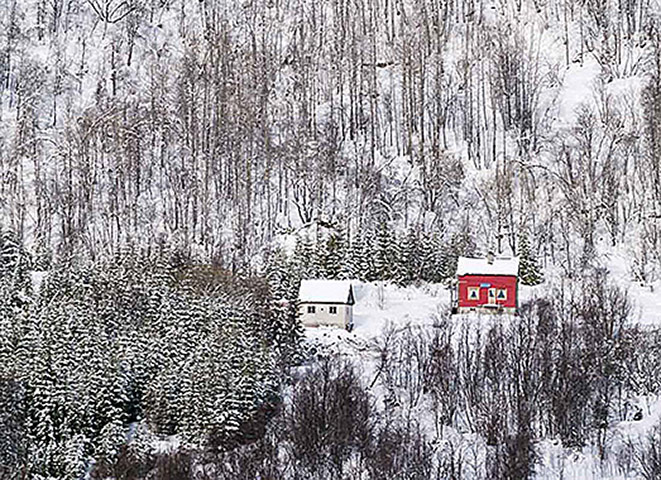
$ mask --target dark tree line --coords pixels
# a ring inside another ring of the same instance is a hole
[[[278,285],[261,280],[236,278],[220,267],[196,262],[164,247],[161,251],[126,251],[101,262],[75,258],[66,264],[55,264],[36,291],[32,291],[22,248],[4,236],[0,249],[0,313],[0,427],[3,431],[0,476],[78,478],[95,465],[101,471],[113,465],[135,430],[153,444],[156,435],[178,435],[185,443],[201,448],[228,448],[259,436],[280,400],[280,386],[288,367],[299,357],[300,327],[293,310],[284,310],[273,294]]]
[[[386,222],[381,222],[374,230],[357,232],[351,240],[345,231],[331,227],[318,232],[314,237],[304,233],[297,235],[294,250],[288,255],[280,247],[266,254],[267,274],[279,278],[286,288],[282,295],[295,298],[299,280],[307,278],[347,279],[366,281],[388,281],[401,286],[448,282],[456,277],[458,256],[480,256],[471,233],[454,234],[446,237],[428,233],[412,228],[405,233],[398,233]],[[543,271],[526,235],[521,235],[519,243],[520,269],[521,282],[526,285],[535,285],[543,282]]]

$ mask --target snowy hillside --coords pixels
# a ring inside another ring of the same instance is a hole
[[[659,171],[656,112],[659,95],[658,2],[647,2],[469,1],[461,2],[361,0],[355,8],[345,2],[172,0],[5,0],[0,3],[0,173],[2,177],[0,217],[45,263],[52,254],[99,256],[132,244],[168,243],[190,254],[214,258],[235,269],[254,266],[277,237],[314,225],[316,234],[338,233],[349,245],[368,240],[384,221],[392,232],[436,234],[444,245],[463,234],[478,251],[515,252],[523,232],[545,263],[576,271],[594,261],[600,242],[627,247],[631,273],[645,281],[656,279],[659,260]]]
[[[0,478],[79,479],[314,480],[592,478],[661,478],[661,428],[658,419],[661,388],[661,2],[649,0],[0,0]],[[459,257],[483,257],[489,253],[520,259],[520,317],[447,316]],[[356,280],[355,330],[303,330],[298,311],[301,280]]]

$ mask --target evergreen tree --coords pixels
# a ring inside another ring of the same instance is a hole
[[[85,476],[86,463],[89,452],[89,440],[84,435],[78,434],[73,434],[64,441],[62,449],[62,470],[65,474],[60,477],[64,480],[77,480]],[[122,435],[115,436],[115,454],[121,443],[125,438],[122,431]]]
[[[20,478],[19,474],[21,467],[27,463],[28,457],[28,435],[27,426],[26,393],[24,388],[15,380],[0,376],[0,433],[0,478]]]
[[[383,220],[379,225],[375,238],[373,254],[374,273],[377,280],[392,280],[396,262],[396,255],[395,238],[387,223]]]
[[[46,243],[42,238],[38,238],[32,248],[31,255],[32,259],[32,265],[33,269],[43,271],[51,269],[53,264],[52,253],[49,249]]]
[[[327,242],[320,238],[318,238],[314,246],[314,251],[312,257],[307,261],[312,265],[313,276],[308,278],[325,278],[326,272],[325,272],[327,260],[326,260],[329,255]]]
[[[373,266],[371,261],[370,246],[363,234],[359,234],[354,241],[349,249],[348,256],[348,264],[351,278],[355,278],[364,281],[370,281],[374,279]]]
[[[16,292],[22,291],[26,293],[31,293],[31,282],[29,273],[31,261],[29,256],[15,233],[9,230],[0,229],[0,276],[5,277],[6,281],[11,281],[16,287]]]
[[[324,256],[322,261],[323,277],[329,279],[336,279],[340,278],[347,255],[345,238],[341,232],[332,232],[329,236],[325,243]]]
[[[461,254],[462,249],[453,244],[453,238],[452,236],[450,242],[444,242],[440,247],[438,259],[440,275],[442,279],[447,279],[454,278],[456,274],[458,258]]]
[[[527,233],[523,232],[519,234],[519,257],[520,261],[519,270],[519,274],[522,284],[532,286],[537,285],[543,282],[543,273],[541,268],[538,263],[537,259],[531,249]]]
[[[418,281],[422,280],[422,264],[420,238],[416,229],[410,228],[406,236],[401,241],[401,253],[399,257],[398,268],[398,273],[395,279],[398,284],[403,285],[408,285]]]
[[[421,242],[422,258],[422,278],[426,281],[435,283],[440,281],[443,279],[444,273],[442,268],[443,246],[439,236],[437,233],[426,233],[423,237]]]
[[[14,352],[23,321],[20,317],[21,309],[17,308],[15,301],[16,294],[13,283],[0,276],[0,379],[5,378],[12,378],[17,365],[14,365]]]
[[[405,237],[401,237],[396,235],[393,237],[392,254],[392,263],[391,278],[398,286],[405,286],[410,284],[409,278],[408,266],[405,258],[404,247]]]
[[[270,255],[265,274],[269,287],[269,292],[267,302],[266,322],[269,327],[271,341],[281,363],[285,364],[298,361],[297,353],[299,349],[300,342],[303,336],[303,327],[298,318],[297,300],[300,280],[294,278],[293,269],[282,249],[278,249]]]
[[[318,274],[317,269],[316,262],[314,261],[316,249],[313,243],[307,235],[303,235],[302,237],[298,237],[293,255],[293,265],[298,278],[304,279],[317,278]]]
[[[264,274],[274,299],[289,299],[296,298],[297,294],[297,286],[300,281],[295,268],[289,260],[283,250],[279,247],[268,253],[266,260],[266,266]]]

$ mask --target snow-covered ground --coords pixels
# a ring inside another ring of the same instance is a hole
[[[369,284],[356,282],[354,286],[356,301],[354,308],[355,329],[351,332],[333,328],[310,328],[305,331],[308,343],[327,353],[340,354],[355,361],[361,368],[367,385],[372,385],[371,392],[379,403],[381,393],[373,380],[377,370],[379,340],[388,329],[398,329],[410,326],[423,329],[432,326],[438,313],[447,311],[450,307],[450,290],[440,285],[426,285],[420,288],[414,287],[401,288],[384,282]],[[582,450],[564,448],[558,440],[546,439],[538,443],[537,448],[540,458],[536,478],[546,480],[593,480],[602,479],[623,480],[633,478],[623,473],[615,461],[602,463],[595,448],[586,448]],[[635,312],[640,312],[640,319],[646,326],[661,325],[661,290],[631,283],[624,263],[615,258],[611,258],[611,277],[629,291]],[[612,426],[608,434],[608,441],[613,451],[619,451],[631,441],[646,436],[653,427],[661,422],[661,398],[641,398],[637,405],[641,407],[643,415],[642,420],[621,422]],[[455,325],[469,323],[483,326],[490,323],[516,321],[516,316],[453,315]],[[450,441],[478,455],[480,449],[471,436],[449,428],[444,434],[448,437],[437,441]],[[537,287],[520,287],[520,302],[541,296],[544,289],[544,285]]]
[[[606,264],[610,277],[619,285],[626,289],[632,302],[633,314],[634,321],[642,326],[661,326],[661,281],[657,280],[648,282],[639,282],[631,281],[631,275],[629,263],[631,261],[631,257],[619,251],[605,252]]]

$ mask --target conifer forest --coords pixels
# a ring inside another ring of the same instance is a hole
[[[661,480],[661,0],[0,0],[0,480]],[[458,257],[484,257],[518,257],[517,315],[456,314]],[[298,289],[304,279],[351,280],[355,297],[355,329],[304,328]]]

